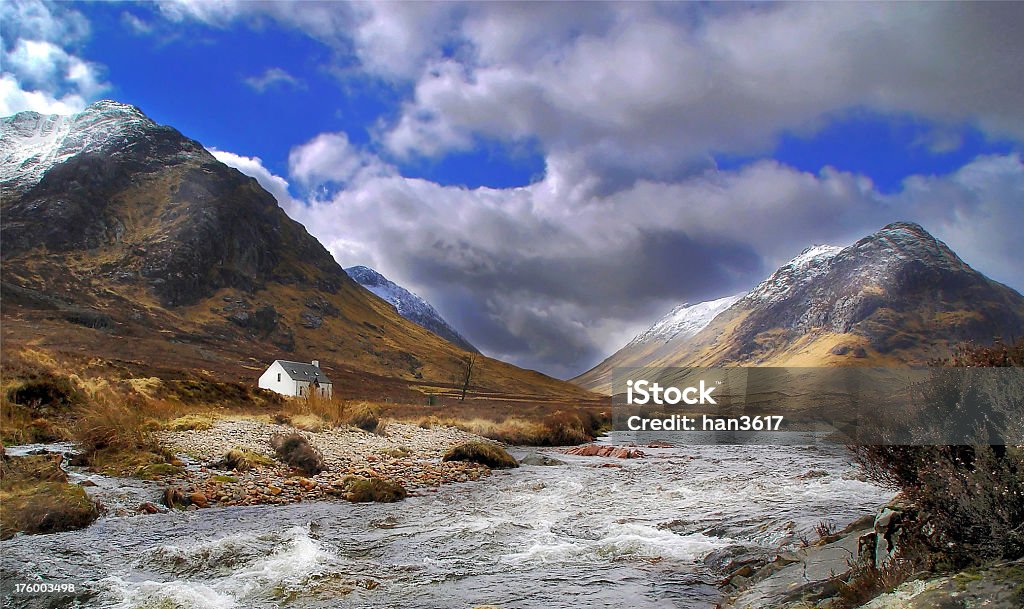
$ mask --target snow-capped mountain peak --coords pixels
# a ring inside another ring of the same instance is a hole
[[[392,305],[401,316],[468,351],[479,352],[476,348],[450,325],[441,316],[425,299],[388,279],[373,269],[365,266],[353,266],[344,270],[352,279],[377,296]]]
[[[778,269],[770,276],[751,291],[744,299],[751,303],[768,304],[781,300],[798,287],[809,283],[827,271],[833,259],[841,252],[844,248],[830,245],[814,245],[809,247]]]
[[[738,301],[745,294],[741,293],[710,301],[702,302],[694,304],[684,303],[678,306],[648,329],[635,337],[628,345],[633,346],[653,342],[666,342],[678,338],[687,338],[696,334],[710,323],[715,317]]]
[[[80,113],[68,115],[44,115],[30,111],[20,112],[12,116],[0,118],[0,181],[11,190],[24,190],[39,182],[49,169],[87,150],[98,154],[130,149],[141,139],[167,131],[177,132],[168,127],[161,127],[143,114],[137,107],[109,100],[101,100],[89,105]],[[202,147],[195,143],[188,152],[198,152]]]

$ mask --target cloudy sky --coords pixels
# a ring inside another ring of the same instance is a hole
[[[127,102],[203,143],[225,162],[256,178],[346,266],[365,264],[424,296],[484,353],[565,378],[587,369],[680,302],[712,299],[747,289],[811,243],[847,244],[893,220],[917,220],[983,273],[1024,290],[1021,229],[1024,224],[1024,3],[804,3],[800,4],[682,3],[291,3],[183,1],[155,4],[2,2],[0,116],[27,109],[66,114],[102,97]]]

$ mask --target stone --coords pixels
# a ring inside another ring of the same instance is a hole
[[[531,453],[519,461],[522,465],[545,466],[558,466],[565,465],[565,462],[539,453]]]
[[[163,513],[167,511],[163,509],[151,502],[145,502],[139,505],[139,511],[148,514]]]
[[[200,492],[193,492],[187,497],[191,503],[199,508],[204,508],[209,507],[209,503],[206,495]]]

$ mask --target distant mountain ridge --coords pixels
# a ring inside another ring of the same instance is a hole
[[[345,268],[346,273],[359,284],[390,304],[405,318],[468,351],[478,353],[478,349],[467,340],[438,313],[434,307],[423,298],[390,280],[372,268],[361,265]]]
[[[589,371],[572,380],[582,386],[608,392],[613,371],[616,367],[756,365],[770,366],[902,365],[947,356],[957,343],[970,341],[989,344],[995,338],[1011,339],[1024,333],[1024,297],[1012,289],[987,278],[962,261],[950,248],[917,224],[897,221],[847,247],[815,246],[806,249],[716,316],[695,333],[670,337],[663,341],[631,343]]]

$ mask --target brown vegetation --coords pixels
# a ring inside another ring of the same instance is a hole
[[[216,466],[221,469],[234,470],[241,472],[248,471],[260,466],[274,466],[274,461],[260,454],[236,448],[228,451],[223,458]]]
[[[448,450],[444,456],[442,461],[466,461],[481,464],[493,469],[519,468],[519,463],[501,447],[495,444],[484,442],[470,442],[455,446]]]
[[[937,560],[955,568],[994,558],[1016,559],[1024,557],[1024,449],[997,445],[972,446],[853,446],[856,457],[869,479],[898,490],[920,510],[919,522],[923,543],[927,544]],[[951,367],[988,367],[1019,366],[1024,364],[1024,338],[1009,346],[999,343],[991,347],[965,346],[958,349],[952,358],[938,363]],[[948,388],[941,382],[927,389],[934,400],[946,400]],[[934,425],[942,425],[948,422],[935,420]]]
[[[5,539],[18,532],[35,533],[45,533],[77,529],[88,525],[98,517],[98,508],[81,487],[69,483],[60,465],[61,455],[42,455],[12,458],[0,457],[0,503],[4,507],[0,512],[0,537]]]
[[[346,496],[347,501],[358,503],[373,502],[386,503],[397,502],[407,497],[407,490],[396,482],[379,478],[368,478],[349,477],[345,479]]]
[[[321,454],[311,445],[306,437],[298,433],[280,434],[271,438],[271,446],[281,461],[301,471],[307,475],[314,475],[326,470],[326,465]]]

